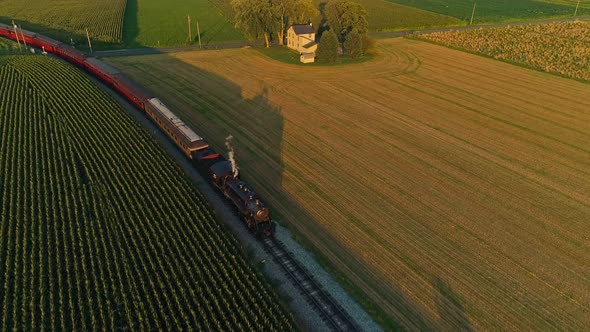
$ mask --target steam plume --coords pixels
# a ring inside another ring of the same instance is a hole
[[[234,178],[238,176],[238,169],[234,156],[234,150],[231,142],[234,136],[230,135],[226,138],[225,144],[228,149],[228,157],[231,164]]]

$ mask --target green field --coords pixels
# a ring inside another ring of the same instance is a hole
[[[197,30],[196,24],[198,20],[203,44],[216,43],[230,41],[243,40],[244,38],[210,1],[206,0],[171,0],[164,2],[157,0],[127,0],[128,5],[125,17],[124,38],[125,45],[129,47],[139,47],[143,46],[154,47],[163,47],[185,45],[198,43]],[[189,40],[188,18],[189,14],[191,18],[192,40]]]
[[[465,24],[461,20],[445,15],[408,6],[398,4],[381,0],[352,0],[361,4],[366,8],[368,16],[369,28],[370,32],[390,31],[410,29],[420,29],[447,26],[452,26]],[[320,15],[313,20],[316,27],[322,19]],[[318,6],[322,3],[327,2],[324,0],[313,0]]]
[[[352,0],[361,4],[366,8],[368,14],[369,28],[370,32],[391,31],[406,29],[420,29],[434,27],[460,25],[464,24],[461,20],[445,15],[381,0]],[[222,12],[225,17],[234,18],[234,13],[228,0],[210,0]],[[321,14],[311,19],[317,30],[322,20]],[[311,0],[319,9],[321,3],[325,3],[327,0]]]
[[[0,0],[0,22],[9,23],[14,20],[25,29],[45,34],[68,43],[73,39],[78,48],[86,49],[86,38],[85,31],[87,27],[95,49],[108,49],[126,47],[163,47],[180,46],[198,43],[197,26],[198,20],[203,44],[242,40],[243,36],[224,17],[211,0],[171,0],[164,2],[155,0]],[[189,41],[188,14],[192,20],[192,40]]]
[[[4,39],[0,38],[0,55],[5,54],[10,54],[18,52],[18,47],[17,43]]]
[[[136,330],[140,331],[157,330],[270,330],[281,331],[293,329],[292,320],[282,309],[269,285],[245,260],[237,243],[213,217],[205,200],[153,138],[88,78],[61,61],[43,56],[0,55],[0,210],[0,326],[2,331],[15,330]]]
[[[123,21],[126,5],[126,0],[16,0],[0,0],[0,22],[9,23],[14,20],[25,29],[49,35],[60,40],[69,42],[71,38],[80,44],[85,46],[85,29],[88,29],[91,38],[97,42],[97,46],[103,43],[122,43],[122,33]]]
[[[533,19],[550,17],[573,16],[577,0],[547,0],[543,1],[527,0],[478,0],[474,17],[474,23],[478,23],[508,21]],[[470,20],[474,5],[474,0],[387,0],[392,2],[414,7],[446,15],[452,16],[465,21]],[[583,0],[577,15],[585,15],[590,14],[590,3]]]

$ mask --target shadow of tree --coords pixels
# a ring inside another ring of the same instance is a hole
[[[137,0],[127,0],[124,19],[123,30],[123,42],[126,47],[145,47],[141,45],[137,39],[139,34],[139,26],[138,21],[139,9]]]
[[[436,308],[439,315],[440,325],[445,326],[443,325],[449,326],[449,330],[467,332],[474,331],[464,309],[459,297],[447,283],[436,275],[433,279],[433,285],[437,293],[437,297],[435,298]]]

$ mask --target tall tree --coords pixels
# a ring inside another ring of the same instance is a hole
[[[337,35],[340,42],[344,42],[347,34],[353,31],[362,34],[366,33],[368,30],[367,13],[365,9],[361,4],[347,0],[329,0],[324,9],[324,14],[328,25]]]
[[[311,0],[272,0],[273,11],[279,24],[279,27],[277,31],[277,38],[280,45],[284,45],[284,36],[287,30],[291,25],[299,23],[309,23],[312,17],[317,15],[318,11]]]
[[[362,37],[359,33],[355,31],[350,31],[347,35],[345,39],[344,45],[345,51],[349,54],[351,58],[361,57],[363,54]]]
[[[344,44],[344,47],[346,51],[352,58],[359,57],[366,55],[370,48],[374,47],[374,41],[365,34],[361,34],[355,31],[350,31],[346,36]]]
[[[273,14],[273,7],[270,0],[232,0],[232,6],[236,14],[235,19],[235,27],[243,31],[249,39],[254,40],[264,36],[266,47],[270,47],[270,36],[278,27],[278,23]]]
[[[339,44],[338,39],[336,35],[332,30],[328,30],[323,33],[321,37],[319,45],[316,53],[318,58],[320,62],[331,63],[336,63],[338,56],[338,50]]]

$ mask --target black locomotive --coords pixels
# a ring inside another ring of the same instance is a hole
[[[255,191],[246,183],[240,180],[236,173],[234,165],[224,157],[210,148],[206,148],[193,153],[192,159],[195,166],[200,169],[202,174],[207,174],[212,184],[220,190],[223,194],[236,208],[240,216],[244,221],[249,229],[258,236],[273,236],[275,225],[272,220],[270,211],[263,199],[257,195]]]

